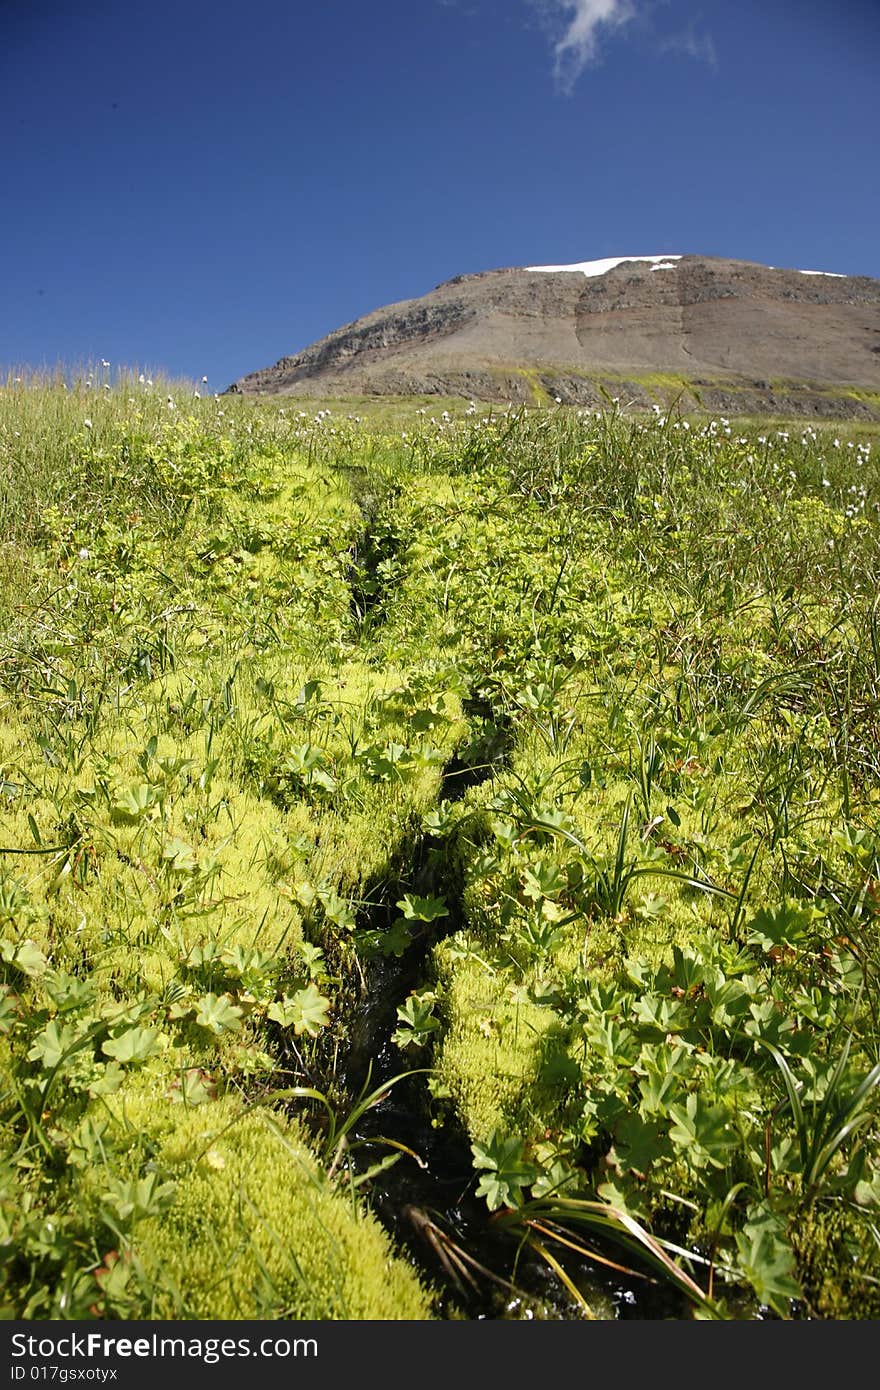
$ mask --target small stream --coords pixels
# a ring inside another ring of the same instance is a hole
[[[352,1137],[359,1142],[350,1159],[360,1173],[394,1150],[378,1141],[385,1139],[404,1146],[407,1152],[369,1182],[370,1204],[396,1242],[441,1293],[441,1305],[445,1314],[470,1318],[583,1318],[583,1310],[542,1258],[501,1225],[475,1191],[477,1183],[468,1136],[450,1117],[439,1126],[432,1123],[431,1102],[424,1072],[396,1083],[361,1119]],[[398,915],[396,903],[404,892],[444,895],[450,915],[413,942],[402,957],[371,963],[346,1056],[341,1058],[336,1080],[350,1101],[415,1066],[430,1067],[430,1055],[413,1061],[391,1041],[397,1024],[397,1010],[411,991],[430,983],[430,954],[434,943],[463,926],[459,886],[451,882],[442,841],[426,835],[413,846],[408,874],[368,895],[371,905],[360,925],[382,931]],[[682,1317],[682,1299],[671,1288],[604,1270],[601,1265],[568,1252],[563,1262],[596,1316],[603,1318]],[[488,721],[487,740],[497,749],[494,762],[475,765],[454,757],[445,769],[440,798],[459,799],[469,787],[487,779],[506,754],[510,733],[503,721]],[[596,1247],[607,1258],[627,1263],[613,1245]]]

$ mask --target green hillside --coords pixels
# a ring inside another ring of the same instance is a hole
[[[410,1318],[622,1315],[621,1278],[635,1289],[637,1316],[671,1316],[864,1318],[880,1316],[878,918],[880,911],[880,478],[870,433],[651,414],[384,402],[371,420],[346,407],[210,398],[130,381],[100,393],[24,384],[0,390],[0,1052],[0,1220],[4,1309],[15,1318]],[[455,1222],[431,1135],[455,1148],[483,1226]]]

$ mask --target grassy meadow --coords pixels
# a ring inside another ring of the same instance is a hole
[[[871,431],[628,411],[506,410],[457,402],[324,403],[198,397],[191,387],[97,374],[91,386],[9,381],[0,393],[0,1272],[6,1317],[419,1319],[469,1316],[469,1289],[497,1290],[492,1316],[620,1317],[623,1306],[585,1271],[666,1290],[680,1318],[871,1318],[880,1316],[880,474]],[[467,1158],[466,1185],[511,1259],[500,1271],[441,1203],[408,1213],[411,1238],[379,1214],[378,1191],[426,1159],[393,1126],[389,1098],[402,1087],[430,1131],[456,1136]],[[546,1272],[553,1297],[514,1295],[525,1255]],[[364,1024],[382,991],[392,1019],[383,1038]]]

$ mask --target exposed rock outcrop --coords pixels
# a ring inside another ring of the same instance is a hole
[[[482,400],[536,401],[557,396],[566,402],[590,405],[608,391],[645,405],[679,396],[687,406],[715,411],[880,418],[880,279],[774,268],[743,261],[686,255],[586,263],[584,267],[506,269],[454,277],[421,298],[387,306],[339,329],[300,352],[239,380],[229,390],[249,394],[347,396],[379,394],[459,395]]]

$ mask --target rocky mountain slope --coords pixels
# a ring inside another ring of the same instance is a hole
[[[557,397],[566,403],[589,405],[601,399],[603,390],[645,406],[679,397],[684,406],[724,412],[880,417],[880,279],[769,267],[754,263],[695,255],[615,258],[572,266],[503,269],[455,277],[422,297],[378,309],[295,354],[240,379],[228,389],[243,394],[332,396],[438,394],[492,401],[535,402]]]

